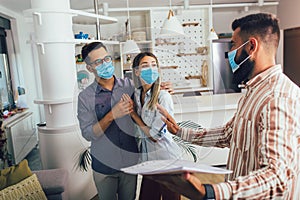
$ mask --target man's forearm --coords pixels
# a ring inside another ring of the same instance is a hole
[[[112,111],[109,111],[102,119],[95,124],[93,126],[93,132],[96,137],[99,137],[103,135],[105,131],[110,125],[114,119]]]

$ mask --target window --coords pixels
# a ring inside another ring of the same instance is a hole
[[[7,47],[6,38],[6,34],[5,30],[10,28],[10,22],[9,20],[2,17],[0,17],[0,98],[1,108],[4,110],[10,110],[14,108],[15,108],[14,97],[12,87],[11,77],[9,64]]]

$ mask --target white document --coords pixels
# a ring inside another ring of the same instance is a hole
[[[130,174],[152,175],[155,174],[176,174],[185,172],[202,173],[223,174],[228,174],[232,172],[232,171],[203,164],[196,163],[192,161],[184,160],[155,160],[151,161],[147,161],[130,167],[120,169],[124,172]]]

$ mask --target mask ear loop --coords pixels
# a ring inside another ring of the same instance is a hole
[[[250,55],[239,64],[238,63],[238,67],[239,67],[251,57],[251,55]]]
[[[250,54],[248,57],[244,59],[241,63],[238,64],[238,68],[252,56]],[[241,48],[246,45],[246,44],[250,42],[249,40],[247,41],[238,48],[236,50],[240,49]]]
[[[241,48],[246,45],[246,44],[250,42],[249,40],[247,41],[241,45],[241,46],[236,49],[237,50]]]

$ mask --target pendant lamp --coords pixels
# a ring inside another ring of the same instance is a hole
[[[171,8],[171,0],[169,1],[169,5],[170,7],[167,19],[166,18],[163,24],[160,32],[160,36],[176,35],[180,34],[184,34],[184,31],[182,25],[179,21],[174,14],[173,10]]]
[[[128,31],[127,39],[125,43],[124,42],[123,53],[126,54],[135,54],[140,53],[140,50],[137,44],[134,40],[131,39],[131,29],[130,24],[129,7],[129,0],[125,0],[127,1],[127,9]]]
[[[210,0],[209,15],[210,21],[209,26],[211,26],[210,32],[209,33],[208,40],[214,40],[219,39],[218,36],[215,31],[213,27],[213,20],[212,5],[212,0]]]

